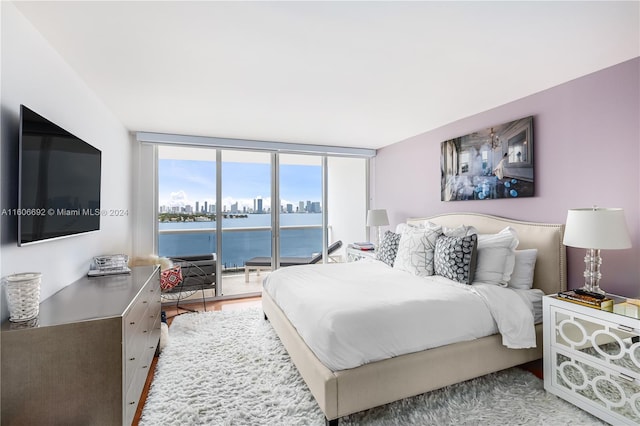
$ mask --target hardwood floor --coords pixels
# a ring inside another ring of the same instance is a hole
[[[206,307],[207,311],[214,311],[238,309],[244,309],[252,307],[261,306],[261,297],[250,297],[252,298],[237,299],[209,302],[207,302]],[[146,400],[151,383],[154,375],[158,357],[154,357],[148,377],[142,394],[140,403],[132,424],[132,426],[138,426],[143,407]],[[543,379],[543,367],[542,360],[538,360],[519,366],[519,367],[536,375],[538,378]],[[178,314],[188,312],[184,310],[178,310],[174,307],[164,307],[163,309],[166,313],[168,319],[167,321],[170,326],[172,319]],[[198,303],[191,305],[184,305],[187,307],[199,310],[203,308],[202,303]]]
[[[261,297],[250,297],[252,298],[234,299],[220,301],[206,302],[206,311],[215,311],[239,309],[244,309],[252,307],[261,306]],[[141,397],[140,403],[131,426],[137,426],[141,416],[144,405],[146,401],[152,380],[154,375],[158,357],[156,356],[153,360],[150,369]],[[167,323],[170,325],[175,316],[189,311],[177,308],[168,306],[163,308],[167,316]],[[204,308],[201,302],[183,306],[201,311]]]

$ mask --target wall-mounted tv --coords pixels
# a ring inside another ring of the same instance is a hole
[[[18,224],[18,245],[24,245],[100,230],[100,220],[101,151],[21,104],[20,118],[19,157]]]

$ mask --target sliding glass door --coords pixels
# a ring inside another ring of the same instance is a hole
[[[167,146],[158,146],[158,197],[158,244],[157,251],[159,256],[182,258],[188,256],[216,253],[215,213],[216,191],[216,149],[210,149]]]
[[[312,155],[280,154],[279,159],[279,224],[280,230],[279,234],[280,250],[281,258],[298,257],[307,260],[322,252],[322,216],[323,212],[322,197],[322,157]]]
[[[220,282],[222,295],[232,296],[262,292],[261,279],[255,280],[247,279],[261,271],[270,269],[270,260],[272,256],[272,231],[271,154],[266,152],[221,150],[221,214],[222,250],[220,258],[223,273]],[[257,262],[260,261],[256,268],[246,272],[247,262]]]
[[[312,259],[320,263],[324,247],[340,239],[345,247],[349,242],[366,239],[365,221],[367,201],[367,159],[202,147],[157,145],[157,227],[156,242],[158,255],[176,258],[215,254],[217,259],[216,294],[211,288],[207,297],[234,296],[261,293],[263,278],[281,261],[307,263]],[[340,260],[340,251],[331,255],[333,261]]]

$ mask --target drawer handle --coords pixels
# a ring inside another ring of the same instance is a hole
[[[146,365],[141,368],[145,369],[149,367],[148,366]]]
[[[619,373],[619,377],[625,380],[633,383],[635,380],[634,378],[623,373]]]
[[[623,331],[628,332],[633,332],[634,330],[633,328],[625,325],[620,325],[622,324],[618,325],[618,328]]]
[[[133,361],[137,358],[133,357],[128,359],[131,361]]]
[[[143,330],[143,333],[147,333],[147,330]]]
[[[148,302],[145,300],[141,302],[144,304],[145,304]]]
[[[129,405],[134,405],[137,403],[134,401],[130,402],[129,401]]]
[[[128,324],[132,325],[135,325],[135,321],[132,321]]]

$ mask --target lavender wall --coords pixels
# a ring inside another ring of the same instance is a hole
[[[372,171],[372,208],[387,208],[392,228],[407,217],[466,211],[492,214],[526,221],[564,223],[568,209],[596,205],[603,207],[619,207],[624,208],[633,246],[630,250],[603,251],[603,279],[600,286],[608,291],[629,297],[640,296],[640,57],[481,113],[455,122],[379,150]],[[535,196],[531,198],[440,202],[440,142],[529,115],[534,117]],[[583,286],[584,250],[567,247],[569,289]]]

